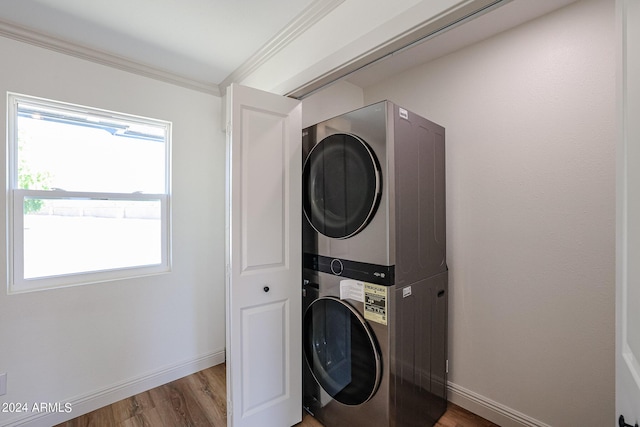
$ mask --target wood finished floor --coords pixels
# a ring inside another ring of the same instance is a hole
[[[226,427],[226,393],[225,364],[221,364],[123,400],[58,425],[58,427]],[[492,423],[450,403],[446,412],[435,427],[500,427]],[[306,413],[303,420],[294,427],[324,427],[320,423]]]

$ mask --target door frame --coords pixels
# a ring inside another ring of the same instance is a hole
[[[636,322],[630,325],[627,297],[631,286],[640,287],[638,273],[629,268],[634,262],[629,258],[638,254],[636,247],[640,246],[639,233],[632,231],[638,227],[629,222],[637,220],[637,203],[633,201],[640,197],[633,195],[640,192],[637,176],[640,169],[640,149],[636,148],[640,140],[640,85],[637,81],[640,76],[640,4],[639,0],[616,0],[617,66],[617,116],[616,215],[616,302],[615,306],[616,328],[615,362],[616,366],[616,423],[620,415],[624,415],[626,423],[632,425],[640,419],[640,354],[634,355],[626,339],[631,328],[639,334],[640,326]]]

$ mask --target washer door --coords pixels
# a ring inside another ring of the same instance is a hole
[[[315,230],[329,237],[341,239],[348,238],[356,234],[364,228],[374,215],[379,203],[381,192],[381,174],[378,162],[371,148],[361,139],[353,135],[340,133],[329,136],[315,145],[309,154],[305,163],[303,173],[303,206],[306,217]]]
[[[328,394],[335,400],[346,405],[359,405],[369,400],[377,390],[381,379],[381,359],[375,339],[363,317],[350,304],[334,297],[324,297],[313,301],[305,312],[303,324],[304,329],[303,342],[305,358],[315,379],[324,390]]]

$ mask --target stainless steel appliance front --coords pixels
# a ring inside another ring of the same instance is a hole
[[[329,263],[335,259],[386,267],[385,279],[394,274],[394,284],[403,284],[446,271],[446,240],[444,160],[444,128],[388,101],[383,101],[317,124],[303,130],[303,205],[305,218],[303,222],[303,250],[306,255],[318,258],[309,262]],[[353,269],[362,269],[355,264]]]
[[[356,286],[353,280],[326,273],[305,270],[303,334],[303,374],[304,387],[303,404],[306,410],[327,427],[383,427],[426,426],[435,424],[446,408],[446,355],[447,273],[442,273],[408,287],[373,285],[374,289],[384,290],[384,301],[375,308],[373,315],[367,315],[367,295],[364,300],[345,293],[344,286]]]
[[[385,427],[424,426],[434,424],[446,408],[446,340],[447,282],[445,212],[444,128],[390,102],[383,101],[303,129],[303,229],[305,313],[303,321],[304,379],[304,407],[328,427]]]

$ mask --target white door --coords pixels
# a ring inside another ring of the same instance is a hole
[[[226,342],[227,372],[228,427],[281,427],[294,425],[301,420],[301,173],[301,103],[296,100],[233,84],[228,90],[227,133],[227,334]]]
[[[623,414],[626,424],[633,425],[640,422],[640,0],[617,0],[617,9],[622,51],[619,69],[619,126],[621,131],[619,136],[618,155],[617,276],[616,321],[616,418]]]

